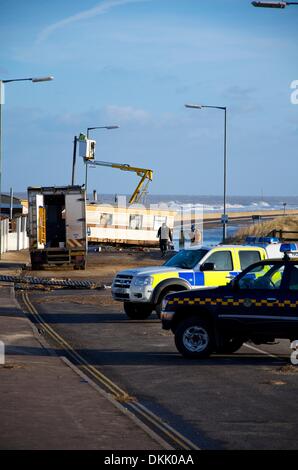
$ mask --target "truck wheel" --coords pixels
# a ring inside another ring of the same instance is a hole
[[[37,263],[32,263],[31,265],[31,269],[32,271],[36,271],[41,270],[41,265]]]
[[[196,317],[190,317],[180,323],[175,332],[175,343],[178,350],[185,358],[205,358],[209,356],[213,349],[213,336],[211,328],[208,323]]]
[[[242,338],[225,338],[222,344],[216,351],[218,353],[224,353],[231,354],[239,350],[242,346],[244,342],[244,339]]]
[[[131,319],[145,319],[149,317],[152,312],[152,306],[150,305],[133,303],[131,302],[124,302],[124,310],[127,316]]]

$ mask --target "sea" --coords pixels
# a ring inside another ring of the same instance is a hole
[[[149,208],[150,205],[166,207],[170,209],[176,209],[182,206],[184,211],[203,211],[204,213],[223,212],[223,197],[219,196],[201,195],[147,194],[144,201],[144,205]],[[257,212],[261,211],[282,210],[286,213],[290,209],[298,209],[298,196],[266,196],[262,194],[258,196],[228,196],[226,207],[229,212],[253,211]],[[211,246],[218,244],[222,239],[222,226],[218,225],[204,230],[203,237],[204,245]],[[100,194],[98,191],[97,198],[98,202],[112,204],[118,199],[119,200],[120,195],[110,194]],[[227,235],[231,236],[235,234],[239,228],[239,224],[232,223],[227,225]],[[27,193],[16,193],[15,197],[26,198]],[[88,194],[89,201],[93,200],[93,194]],[[128,195],[124,195],[129,200]]]
[[[249,211],[272,210],[283,210],[285,204],[286,209],[298,209],[298,196],[242,196],[228,196],[226,204],[228,211]],[[203,208],[204,212],[221,212],[223,209],[223,200],[222,196],[192,195],[174,195],[152,194],[148,194],[145,199],[145,205],[149,206],[152,204],[165,204],[171,207],[182,205],[190,208],[192,207]],[[109,194],[98,194],[98,201],[102,203],[114,203],[116,195],[119,199],[119,195]],[[88,194],[89,199],[92,200],[92,194]]]

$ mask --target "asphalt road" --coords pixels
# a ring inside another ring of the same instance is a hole
[[[240,351],[232,355],[217,355],[205,360],[186,360],[181,357],[175,347],[172,333],[164,331],[154,314],[146,321],[131,321],[123,314],[121,304],[111,301],[111,291],[70,291],[34,292],[29,294],[30,300],[44,319],[48,323],[89,362],[155,413],[159,415],[172,426],[202,449],[298,449],[297,431],[298,423],[297,402],[298,368],[290,365],[290,355],[289,342],[284,340],[275,345],[241,347]]]

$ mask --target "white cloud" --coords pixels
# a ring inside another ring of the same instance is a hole
[[[113,8],[118,6],[125,5],[131,3],[137,3],[144,2],[150,0],[105,0],[98,4],[94,7],[87,10],[82,11],[74,15],[70,16],[48,26],[41,31],[37,38],[37,42],[41,42],[45,40],[55,31],[62,28],[67,25],[94,17],[100,15],[104,14]]]
[[[110,119],[112,119],[118,122],[137,122],[142,123],[150,121],[150,114],[146,111],[142,109],[138,109],[130,106],[124,106],[108,105],[105,109],[106,116]]]

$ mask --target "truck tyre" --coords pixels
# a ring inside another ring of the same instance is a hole
[[[152,312],[153,309],[151,305],[141,304],[129,302],[124,302],[124,310],[127,316],[131,319],[136,319],[134,320],[141,319],[145,319],[149,317]]]
[[[239,350],[242,346],[245,340],[243,338],[239,338],[235,337],[237,338],[225,338],[222,343],[222,345],[215,351],[218,353],[222,353],[231,354]]]
[[[179,324],[175,332],[175,343],[178,350],[184,357],[197,359],[206,358],[210,355],[213,350],[213,344],[214,342],[212,329],[208,323],[197,317],[190,317]]]
[[[31,269],[32,271],[36,271],[41,270],[41,265],[38,263],[32,263],[31,265]]]
[[[165,288],[161,293],[158,299],[158,301],[156,305],[155,306],[155,311],[157,315],[157,316],[159,319],[161,315],[162,303],[165,298],[168,294],[174,293],[183,290],[187,290],[184,288],[179,286],[178,290],[173,287]]]

